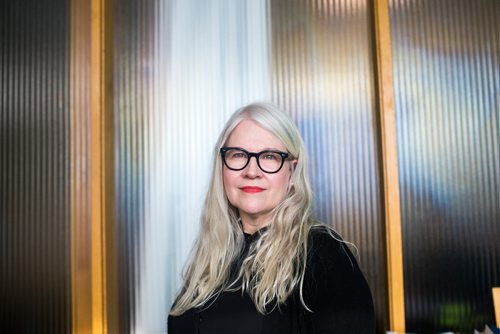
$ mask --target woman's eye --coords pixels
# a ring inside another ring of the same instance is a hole
[[[236,153],[232,153],[230,156],[230,158],[235,159],[241,158],[245,158],[245,154],[242,152],[238,152]]]
[[[275,154],[264,154],[263,158],[266,160],[276,160],[277,158]]]

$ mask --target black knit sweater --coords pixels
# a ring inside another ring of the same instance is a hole
[[[256,309],[250,297],[240,291],[224,292],[204,309],[192,309],[179,316],[168,316],[168,334],[295,334],[331,334],[335,333],[350,334],[366,334],[375,332],[375,325],[373,303],[370,291],[366,281],[358,266],[354,257],[345,244],[334,239],[323,228],[310,231],[308,258],[303,289],[303,298],[311,312],[305,309],[300,301],[298,291],[290,296],[285,304],[265,315],[260,314]],[[238,271],[242,260],[246,257],[250,244],[260,236],[260,231],[252,235],[245,234],[246,246],[239,261],[232,268],[232,275]]]

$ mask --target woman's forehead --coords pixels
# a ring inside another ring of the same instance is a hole
[[[279,138],[253,120],[245,119],[239,123],[231,133],[226,142],[226,146],[240,147],[252,151],[260,151],[269,149],[278,150],[286,150],[286,148]]]

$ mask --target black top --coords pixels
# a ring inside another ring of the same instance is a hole
[[[304,278],[303,295],[306,304],[313,312],[306,310],[300,301],[298,290],[289,297],[285,305],[281,305],[268,314],[263,315],[257,311],[250,297],[246,293],[242,295],[241,291],[224,292],[207,308],[189,310],[179,316],[168,316],[168,334],[291,334],[295,333],[306,334],[327,334],[339,333],[346,334],[375,333],[375,327],[373,303],[368,285],[354,257],[345,244],[332,238],[325,230],[311,230],[306,273]],[[245,234],[246,246],[241,258],[231,271],[233,275],[237,272],[248,251],[249,245],[259,237],[261,233],[257,232],[252,235]]]

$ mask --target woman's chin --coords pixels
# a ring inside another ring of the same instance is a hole
[[[249,207],[245,208],[240,208],[240,216],[250,218],[248,219],[256,220],[268,215],[269,215],[270,210],[267,210],[263,208],[253,207]]]

